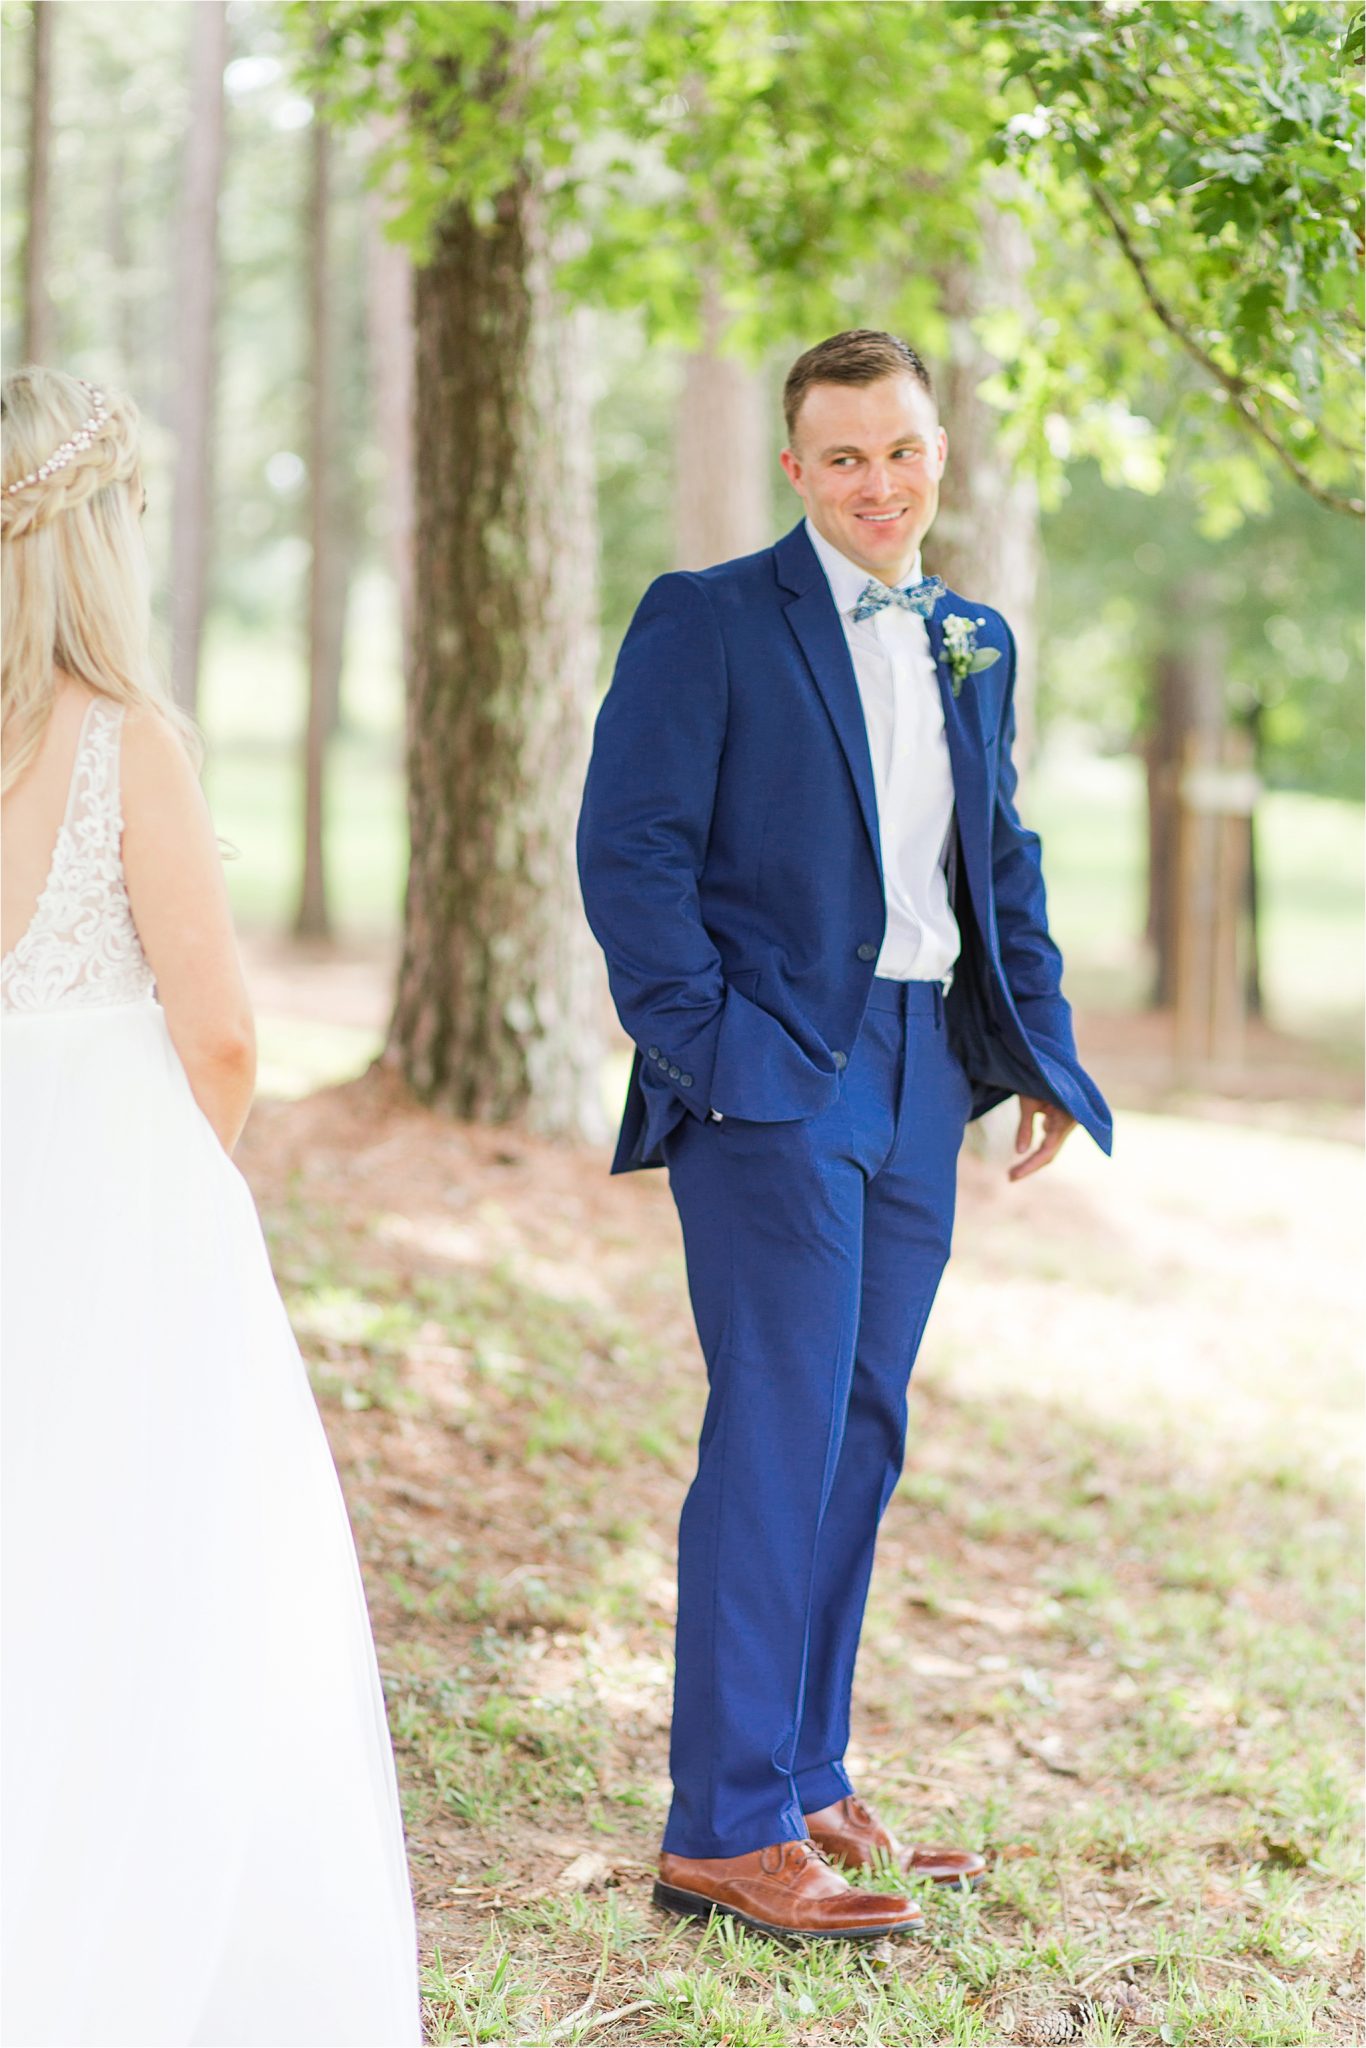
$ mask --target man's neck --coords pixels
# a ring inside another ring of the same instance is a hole
[[[896,588],[908,582],[920,580],[922,573],[920,549],[918,545],[909,558],[895,573],[889,568],[875,569],[858,562],[820,531],[808,512],[805,525],[819,558],[822,550],[826,550],[860,577],[881,582],[889,588]]]

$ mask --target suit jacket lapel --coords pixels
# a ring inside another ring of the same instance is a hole
[[[862,703],[842,624],[821,565],[800,524],[775,547],[780,584],[795,594],[783,607],[827,710],[850,769],[862,816],[878,869],[882,873],[880,835],[872,767]]]
[[[984,905],[990,900],[986,863],[990,839],[983,740],[977,715],[972,676],[965,679],[958,697],[953,693],[951,672],[944,651],[944,624],[959,608],[950,595],[940,600],[926,625],[938,678],[963,849],[974,902]]]

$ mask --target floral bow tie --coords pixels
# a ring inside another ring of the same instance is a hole
[[[946,592],[946,586],[940,577],[932,576],[908,587],[892,588],[875,579],[869,579],[854,608],[852,616],[855,623],[864,622],[889,605],[893,605],[924,618],[928,618],[937,602]]]

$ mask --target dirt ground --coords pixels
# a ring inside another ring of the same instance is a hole
[[[609,1178],[603,1149],[548,1144],[517,1130],[468,1128],[425,1112],[378,1070],[353,1083],[256,1107],[239,1156],[271,1229],[277,1271],[301,1332],[357,1531],[386,1682],[409,1703],[411,1740],[399,1715],[400,1771],[414,1788],[410,1840],[425,1947],[473,1965],[492,1919],[604,1884],[644,1908],[665,1791],[673,1532],[703,1395],[674,1213],[663,1173]],[[1120,1791],[1104,1764],[1134,1708],[1126,1667],[1058,1626],[1060,1559],[1084,1582],[1081,1542],[1136,1489],[1157,1499],[1216,1499],[1254,1465],[1287,1460],[1300,1484],[1336,1487],[1360,1459],[1360,1401],[1351,1329],[1361,1326],[1359,1090],[1268,1033],[1237,1097],[1164,1087],[1160,1022],[1082,1019],[1079,1036],[1120,1114],[1116,1157],[1108,1162],[1078,1132],[1050,1171],[1017,1188],[1004,1181],[1005,1130],[963,1154],[955,1251],[912,1387],[913,1447],[880,1547],[852,1761],[926,1833],[962,1831],[997,1806],[1006,1817],[996,1859],[1030,1858],[1074,1808],[1083,1830]],[[265,1013],[375,1029],[383,983],[374,963],[257,953],[251,973]],[[433,1687],[470,1685],[466,1718],[493,1731],[509,1708],[487,1675],[491,1657],[528,1725],[506,1744],[483,1806],[467,1788],[433,1799],[431,1786],[484,1768],[489,1745],[442,1761],[421,1705]],[[1121,1864],[1062,1899],[1072,1937],[1139,1949],[1154,1896],[1150,1872]],[[1271,1627],[1297,1625],[1302,1594],[1238,1578],[1214,1542],[1213,1593]],[[1204,1863],[1207,1911],[1232,1910],[1248,1866],[1232,1821],[1218,1821]],[[1108,1532],[1096,1569],[1116,1599],[1149,1568]],[[359,1298],[408,1317],[401,1340],[359,1337],[348,1321]],[[582,1772],[613,1804],[599,1811],[535,1785],[537,1772]],[[547,2020],[588,1989],[568,1962],[544,2001]],[[1032,1719],[999,1709],[993,1692],[1018,1683],[1036,1695]],[[551,1387],[537,1361],[563,1343],[568,1361]],[[544,1746],[566,1715],[580,1732],[561,1752]],[[1345,2005],[1323,2038],[1353,2039]],[[519,1300],[535,1303],[536,1327],[518,1329]],[[1190,1572],[1188,1530],[1173,1538]]]

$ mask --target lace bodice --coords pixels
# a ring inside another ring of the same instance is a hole
[[[119,765],[123,708],[97,697],[87,709],[80,731],[67,807],[45,884],[27,931],[0,964],[0,1010],[31,1012],[123,1005],[151,994],[154,981],[134,924],[122,864]]]

